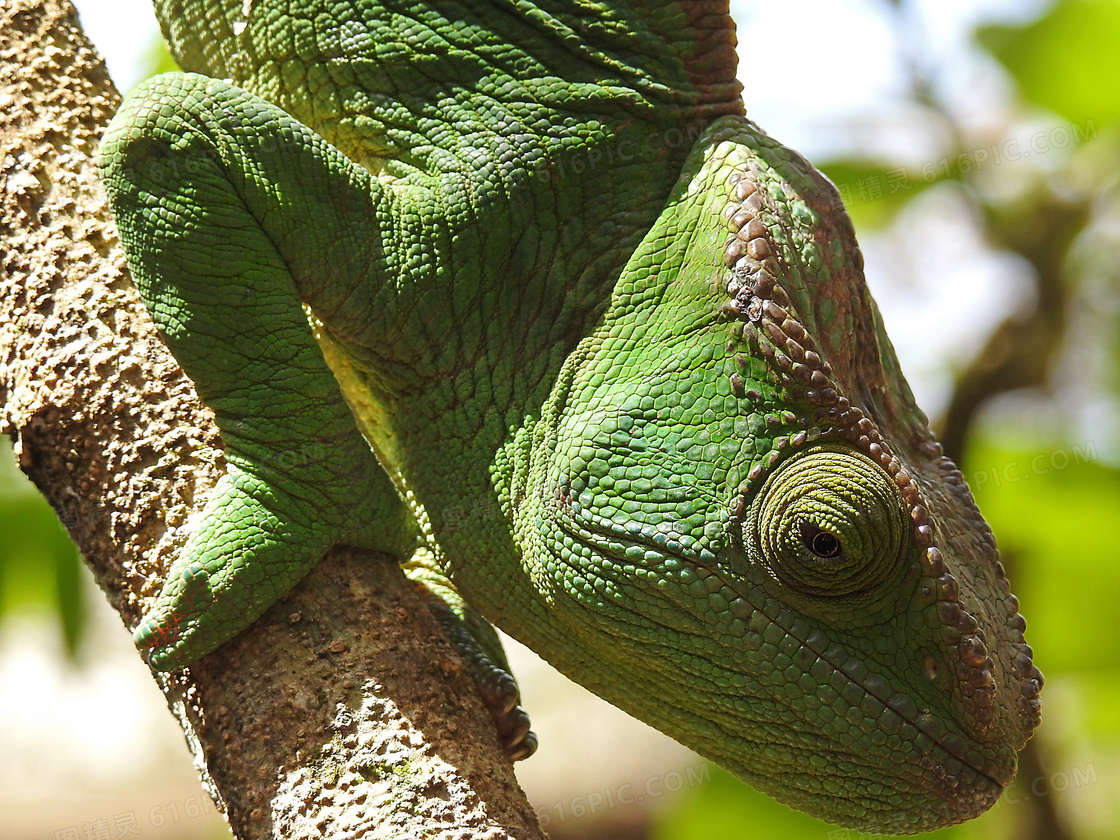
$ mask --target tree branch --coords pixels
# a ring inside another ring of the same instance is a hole
[[[119,99],[100,60],[83,36],[70,3],[5,0],[0,5],[0,335],[0,430],[15,436],[20,465],[53,504],[125,625],[134,627],[183,535],[188,516],[199,509],[224,466],[213,420],[157,336],[130,283],[92,160],[100,136]],[[544,837],[497,743],[494,727],[460,661],[395,563],[356,551],[336,550],[291,594],[240,637],[189,669],[156,677],[186,735],[204,782],[239,838]]]

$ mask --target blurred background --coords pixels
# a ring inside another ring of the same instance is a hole
[[[1120,835],[1120,482],[1120,381],[1116,368],[1120,283],[1120,0],[997,0],[934,2],[823,0],[768,4],[733,1],[748,113],[771,134],[810,157],[840,188],[860,234],[870,283],[909,381],[995,530],[1046,683],[1043,725],[1022,757],[1020,778],[991,812],[967,824],[927,835],[949,839],[1102,840]],[[185,742],[119,620],[99,594],[52,511],[18,472],[5,442],[0,449],[0,834],[12,840],[107,840],[117,838],[216,840],[230,835],[198,783]],[[514,665],[543,747],[518,773],[552,837],[672,840],[747,838],[854,840],[868,836],[815,821],[759,795],[688,751],[580,690],[515,644]],[[142,0],[79,0],[79,14],[123,93],[169,64],[150,10]]]

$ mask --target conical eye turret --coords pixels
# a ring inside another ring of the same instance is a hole
[[[818,597],[841,596],[870,590],[887,581],[898,568],[909,532],[904,503],[896,486],[886,471],[864,454],[841,442],[815,444],[780,463],[756,496],[745,526],[745,537],[774,577],[797,592]]]

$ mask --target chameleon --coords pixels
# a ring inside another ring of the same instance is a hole
[[[228,465],[134,635],[155,670],[184,668],[242,632],[338,543],[397,557],[465,653],[512,759],[536,745],[493,626],[520,640],[571,678],[782,802],[830,822],[872,832],[915,833],[973,818],[992,805],[1016,772],[1017,754],[1040,722],[1040,675],[990,530],[916,404],[867,288],[854,229],[831,182],[745,117],[733,26],[725,0],[156,0],[161,26],[182,71],[149,79],[126,100],[103,138],[99,163],[134,281],[163,338],[217,419]]]

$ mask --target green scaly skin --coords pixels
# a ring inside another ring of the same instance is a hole
[[[126,101],[103,142],[102,169],[135,280],[165,339],[217,416],[230,466],[136,636],[157,669],[189,665],[247,627],[339,542],[396,555],[437,600],[437,615],[469,656],[510,755],[530,753],[534,742],[488,618],[596,693],[710,757],[775,798],[828,820],[869,831],[916,832],[972,818],[990,806],[1015,773],[1016,754],[1038,723],[1040,681],[989,530],[915,405],[863,281],[861,253],[835,190],[811,166],[742,117],[731,21],[720,2],[374,3],[185,1],[156,3],[176,59],[190,72],[153,79]]]

